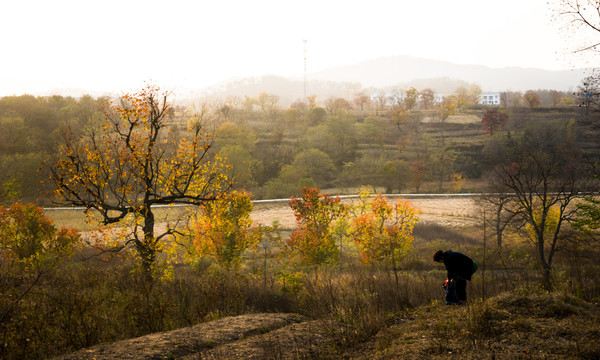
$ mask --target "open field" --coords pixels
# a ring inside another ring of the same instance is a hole
[[[408,199],[411,203],[421,210],[421,214],[420,223],[435,223],[446,226],[471,226],[476,224],[480,221],[478,218],[479,211],[477,209],[476,197],[466,197],[462,196],[458,197],[446,196],[448,197],[433,197]],[[295,227],[295,221],[293,212],[289,206],[285,203],[277,203],[273,204],[260,204],[255,206],[252,216],[255,221],[261,224],[269,224],[274,220],[278,220],[283,229],[291,229]],[[346,204],[351,201],[345,200]]]
[[[481,117],[473,114],[457,114],[455,115],[451,115],[446,119],[446,123],[461,124],[477,124],[481,122]],[[423,122],[426,123],[435,123],[436,121],[435,117],[431,116],[427,116],[429,117],[424,117]]]
[[[471,226],[479,223],[476,197],[452,196],[434,197],[408,199],[409,201],[422,211],[420,223],[435,223],[446,226]],[[296,226],[293,212],[286,201],[269,203],[259,203],[255,205],[252,214],[253,219],[257,224],[270,225],[275,219],[279,222],[281,229],[290,230]],[[45,210],[46,215],[55,221],[56,225],[76,228],[83,232],[91,231],[93,226],[85,222],[85,216],[81,210],[62,210]],[[183,207],[159,208],[156,213],[158,227],[164,227],[165,222],[173,222],[186,215],[187,209]],[[347,203],[352,200],[343,200]]]

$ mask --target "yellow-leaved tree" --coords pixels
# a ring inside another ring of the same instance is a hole
[[[350,230],[350,234],[360,253],[362,261],[367,264],[378,264],[391,267],[394,272],[396,282],[399,286],[398,273],[398,267],[400,260],[406,256],[412,247],[413,236],[412,235],[414,227],[419,218],[420,210],[414,207],[410,202],[400,199],[395,203],[390,204],[385,197],[380,194],[368,201],[366,209],[363,204],[358,216],[353,220]]]
[[[193,234],[194,253],[203,256],[209,256],[219,265],[229,268],[239,265],[242,256],[245,251],[257,245],[261,238],[261,226],[253,226],[253,221],[250,215],[253,207],[250,197],[245,191],[232,191],[217,201],[208,204],[200,209],[193,228]]]
[[[141,260],[144,271],[150,275],[155,267],[158,253],[164,250],[164,239],[177,233],[176,226],[169,226],[165,229],[157,230],[154,211],[156,206],[177,204],[198,206],[220,199],[231,186],[225,175],[226,166],[217,154],[211,151],[212,138],[204,123],[194,121],[182,135],[172,132],[174,108],[168,100],[169,93],[161,93],[158,87],[149,85],[136,93],[124,95],[119,101],[105,104],[99,126],[68,130],[63,133],[64,140],[58,152],[57,159],[49,164],[50,176],[56,188],[55,202],[62,205],[84,207],[89,216],[98,216],[101,223],[106,225],[115,224],[126,230],[114,245],[118,249],[133,247]]]

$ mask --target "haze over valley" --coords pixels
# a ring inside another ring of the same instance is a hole
[[[400,55],[362,61],[354,64],[343,65],[312,73],[306,73],[306,90],[308,95],[316,95],[319,101],[332,97],[351,98],[360,92],[375,93],[379,91],[392,91],[414,87],[418,89],[430,89],[442,95],[449,95],[459,87],[473,83],[479,85],[483,91],[502,91],[553,90],[574,92],[582,79],[591,73],[591,69],[555,70],[546,70],[538,68],[511,67],[495,68],[481,65],[459,64],[404,55]],[[178,100],[192,102],[204,98],[215,98],[255,96],[262,92],[279,96],[283,102],[288,104],[304,97],[304,77],[291,77],[269,74],[259,76],[227,79],[209,86],[196,88],[176,86],[172,88]],[[79,97],[83,95],[102,96],[116,96],[120,94],[86,89],[70,89],[56,88],[48,91],[32,94],[37,96],[58,95]]]

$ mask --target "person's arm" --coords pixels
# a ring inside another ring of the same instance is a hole
[[[449,280],[453,280],[454,278],[454,273],[450,271],[450,270],[446,264],[447,275],[447,279]]]

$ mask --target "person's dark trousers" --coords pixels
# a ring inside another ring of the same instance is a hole
[[[454,282],[455,282],[455,287],[457,302],[459,303],[466,302],[467,300],[466,289],[467,283],[466,285],[466,280],[461,278],[456,278]]]
[[[446,305],[457,305],[459,302],[457,298],[456,290],[456,286],[455,282],[449,282],[446,288]]]

